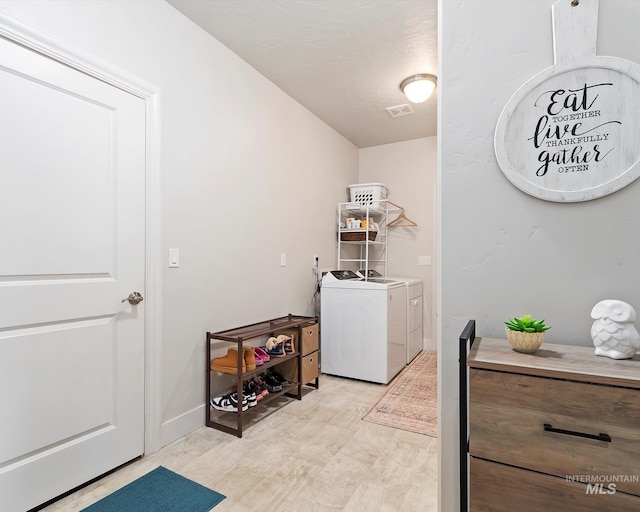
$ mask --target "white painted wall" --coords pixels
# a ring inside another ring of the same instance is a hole
[[[405,215],[417,223],[419,227],[399,227],[388,230],[388,275],[417,277],[423,281],[423,335],[425,348],[435,350],[435,240],[436,221],[435,217],[437,137],[429,137],[361,149],[359,149],[359,183],[384,183],[390,191],[387,199],[405,208]],[[432,261],[431,266],[418,266],[418,256],[430,256]],[[396,215],[391,215],[390,220],[394,219]]]
[[[552,0],[519,1],[485,0],[439,2],[440,26],[439,123],[439,193],[441,270],[439,324],[439,371],[440,510],[457,511],[458,501],[458,348],[457,339],[468,319],[476,319],[478,336],[503,336],[503,320],[512,315],[528,313],[544,317],[553,327],[545,339],[550,343],[590,345],[591,307],[602,298],[618,298],[640,308],[640,275],[637,269],[637,256],[640,252],[640,210],[638,204],[640,181],[610,196],[586,203],[564,204],[545,202],[524,194],[509,183],[497,165],[493,150],[493,134],[498,116],[512,94],[533,75],[553,64],[551,17]],[[640,48],[637,44],[637,25],[640,20],[640,3],[635,0],[600,0],[598,54],[627,58],[640,64]]]
[[[346,186],[357,181],[358,149],[310,113],[247,64],[165,2],[157,1],[0,1],[0,12],[73,48],[91,54],[159,88],[161,96],[162,141],[161,158],[164,262],[169,248],[180,248],[180,269],[163,269],[162,338],[152,342],[162,344],[162,445],[170,442],[204,423],[205,381],[205,333],[288,314],[315,314],[311,300],[314,291],[313,254],[320,255],[320,265],[335,261],[335,204],[343,199]],[[287,253],[287,267],[280,267],[280,253]]]

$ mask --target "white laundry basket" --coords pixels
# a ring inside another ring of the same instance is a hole
[[[349,185],[350,197],[350,201],[358,204],[367,206],[368,205],[378,206],[380,201],[386,200],[388,191],[387,187],[383,184],[379,183],[365,183],[363,184],[357,184]]]

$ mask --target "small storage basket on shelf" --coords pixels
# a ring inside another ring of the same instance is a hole
[[[352,241],[357,242],[359,241],[364,242],[368,236],[368,241],[375,241],[377,235],[376,231],[361,230],[359,231],[344,231],[340,233],[341,241]]]
[[[364,184],[354,184],[349,186],[350,196],[350,201],[365,206],[380,206],[381,201],[386,201],[388,190],[384,184],[378,183],[366,183]]]

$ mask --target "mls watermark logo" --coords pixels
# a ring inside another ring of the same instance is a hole
[[[604,483],[588,483],[586,489],[586,494],[614,494],[616,491],[616,483],[609,483],[606,488]]]
[[[600,495],[615,494],[617,489],[617,483],[623,482],[626,483],[636,483],[640,482],[640,475],[565,475],[565,481],[572,482],[586,483],[585,494]]]

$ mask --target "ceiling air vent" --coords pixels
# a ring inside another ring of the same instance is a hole
[[[386,108],[386,109],[390,116],[394,118],[413,114],[414,113],[410,105],[406,104],[395,106]]]

